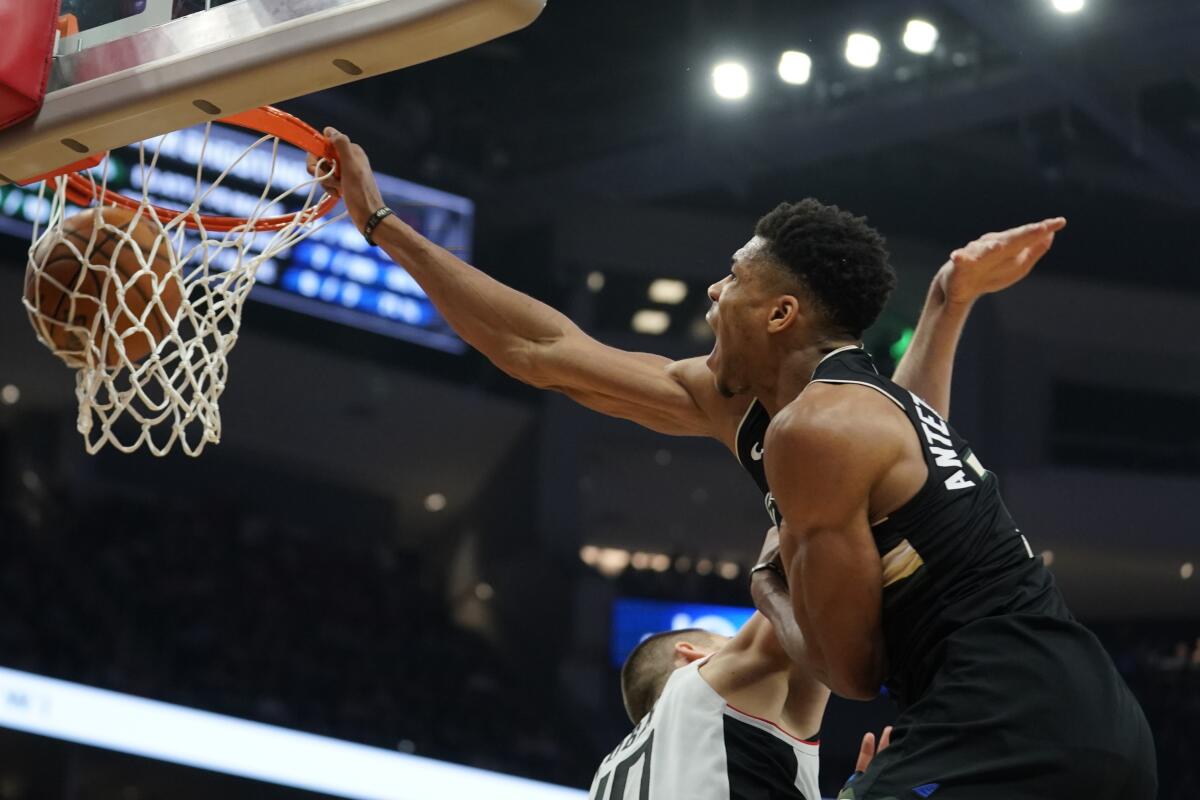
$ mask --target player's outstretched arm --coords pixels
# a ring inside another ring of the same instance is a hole
[[[945,418],[949,418],[951,380],[956,349],[966,320],[975,301],[985,294],[1001,291],[1022,280],[1051,247],[1056,233],[1066,227],[1066,219],[1058,217],[995,233],[988,233],[953,253],[934,278],[911,344],[895,371],[894,380],[928,402]]]
[[[395,260],[405,266],[454,330],[468,343],[511,377],[533,386],[556,390],[599,412],[627,419],[666,434],[726,436],[713,416],[722,402],[701,359],[676,362],[661,356],[623,351],[597,342],[557,310],[499,282],[421,236],[395,216],[389,216],[374,230],[373,239]],[[338,154],[339,176],[326,182],[325,189],[342,195],[352,219],[359,229],[384,205],[365,152],[335,129],[325,129]]]

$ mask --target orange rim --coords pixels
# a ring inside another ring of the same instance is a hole
[[[135,211],[144,207],[164,226],[184,216],[184,225],[189,228],[225,232],[248,227],[258,231],[277,231],[287,227],[297,220],[305,224],[327,215],[337,204],[340,198],[328,194],[314,207],[292,214],[260,218],[252,224],[246,218],[204,215],[160,207],[99,186],[93,179],[78,171],[67,173],[67,198],[75,204],[86,207],[94,203],[123,207]],[[336,161],[336,152],[331,143],[318,131],[298,118],[275,108],[267,106],[222,118],[219,122],[273,136],[319,158]],[[78,170],[80,165],[74,164],[62,171]]]
[[[80,31],[78,20],[75,14],[68,13],[60,16],[58,20],[58,29],[60,36],[65,37],[77,35]]]

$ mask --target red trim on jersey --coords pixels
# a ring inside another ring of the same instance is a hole
[[[791,733],[775,722],[746,712],[728,703],[725,704],[730,708],[740,714],[770,725],[777,729],[788,737],[807,745],[819,746],[821,740],[806,740]]]

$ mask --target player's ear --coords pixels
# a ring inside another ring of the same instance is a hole
[[[708,653],[698,649],[692,643],[685,641],[675,643],[674,652],[677,661],[682,660],[683,664],[688,664],[706,657]]]
[[[801,315],[803,310],[797,297],[791,294],[785,294],[777,297],[772,307],[768,321],[768,333],[780,333],[792,327]]]

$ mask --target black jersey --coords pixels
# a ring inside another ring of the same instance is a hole
[[[831,353],[816,367],[812,382],[864,385],[883,394],[905,413],[917,432],[929,473],[926,483],[910,501],[885,519],[873,522],[872,531],[883,566],[883,632],[889,659],[887,687],[903,708],[925,692],[937,664],[937,646],[949,635],[976,619],[1008,614],[1034,614],[1072,620],[1049,572],[1034,554],[1002,502],[996,476],[985,469],[965,441],[925,401],[879,374],[868,352],[858,347],[845,347]],[[737,434],[737,456],[765,494],[768,513],[778,525],[779,513],[769,489],[762,460],[763,443],[770,416],[756,399],[745,414]]]

